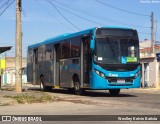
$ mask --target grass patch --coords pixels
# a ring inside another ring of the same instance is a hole
[[[27,94],[28,93],[20,95],[12,96],[7,96],[7,95],[3,97],[7,98],[11,98],[14,99],[20,104],[24,104],[39,103],[48,102],[53,100],[52,96],[51,96],[47,94],[43,94],[39,95]]]
[[[8,87],[7,88],[3,88],[0,90],[5,91],[14,91],[15,89],[16,88]]]

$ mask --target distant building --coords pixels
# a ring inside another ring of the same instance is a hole
[[[15,68],[9,68],[5,70],[2,75],[2,85],[8,85],[9,84],[14,85],[15,83]],[[22,68],[22,83],[27,83],[27,77],[26,72],[26,68]]]
[[[13,47],[11,46],[6,46],[4,47],[0,47],[0,90],[1,88],[1,76],[2,72],[1,74],[2,69],[6,68],[5,67],[5,60],[1,57],[1,53],[3,53],[11,49]]]
[[[144,57],[154,56],[152,55],[151,54],[151,41],[147,40],[145,41],[143,41],[139,43],[140,49],[140,58],[146,58]],[[155,49],[155,53],[156,53],[160,52],[160,44],[156,44],[154,47]]]
[[[15,57],[5,57],[2,59],[5,59],[5,67],[2,72],[1,79],[2,85],[9,84],[15,84]],[[27,78],[26,73],[26,58],[22,58],[22,83],[27,83],[27,79],[26,76]]]
[[[155,54],[151,53],[151,41],[145,40],[147,41],[140,42],[140,61],[142,68],[142,76],[141,80],[143,88],[144,87],[159,87],[160,85],[160,63],[156,61],[158,60],[157,59],[156,54]],[[154,46],[155,50],[155,53],[156,53],[160,52],[160,45],[156,45]]]
[[[15,57],[5,57],[6,63],[6,69],[10,68],[14,68],[15,66]],[[26,67],[27,62],[26,64],[26,58],[22,58],[22,67]]]

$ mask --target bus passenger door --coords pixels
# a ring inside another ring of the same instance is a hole
[[[37,73],[38,59],[38,49],[34,49],[34,51],[33,58],[34,56],[33,61],[33,84],[38,84],[37,77]]]
[[[59,75],[59,70],[60,66],[59,68],[60,64],[60,44],[56,44],[55,46],[54,44],[54,86],[59,86],[59,78],[60,80]]]
[[[89,37],[84,37],[86,38],[82,38],[83,44],[83,78],[84,86],[89,86],[89,73],[91,65],[90,61],[90,57],[89,48],[90,48],[89,45],[90,47],[89,43],[90,45],[89,41]]]

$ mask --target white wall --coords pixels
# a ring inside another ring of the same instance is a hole
[[[14,86],[15,82],[15,69],[13,68],[8,68],[10,69],[6,69],[2,75],[2,85],[11,84],[13,84]],[[27,83],[27,81],[26,74],[22,75],[22,83]]]
[[[144,64],[144,63],[148,63],[148,79],[147,77],[148,81],[148,87],[157,87],[159,83],[159,77],[158,79],[159,71],[159,63],[158,63],[156,58],[143,58],[142,60],[141,58],[141,63]],[[144,67],[143,65],[142,67]],[[143,71],[142,73],[144,73]],[[144,78],[143,76],[142,78]]]

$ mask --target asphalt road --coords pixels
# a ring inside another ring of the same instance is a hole
[[[153,91],[149,90],[137,90],[129,89],[127,90],[122,90],[120,95],[117,97],[112,97],[110,96],[108,91],[97,91],[99,92],[91,91],[87,91],[85,95],[86,96],[76,96],[65,90],[54,90],[51,92],[47,93],[51,95],[60,97],[62,100],[54,102],[48,103],[24,104],[26,105],[18,104],[17,104],[10,106],[0,106],[0,115],[160,115],[160,90]],[[32,88],[28,90],[36,91],[39,89],[37,89]],[[125,123],[127,124],[129,122],[114,122],[116,123]],[[138,122],[141,123],[152,123],[150,122],[142,121],[144,122]],[[93,122],[93,124],[96,123],[102,123],[102,121],[100,122]],[[87,122],[82,122],[85,123],[89,123]],[[160,123],[158,122],[153,122],[156,123]],[[135,123],[137,122],[133,122],[131,123]]]

